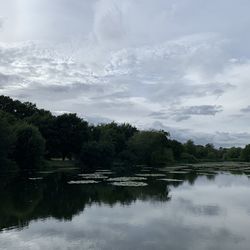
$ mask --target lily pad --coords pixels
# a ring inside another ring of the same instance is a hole
[[[146,180],[148,179],[144,177],[133,176],[131,177],[120,177],[110,178],[106,181],[121,182],[137,181],[141,181]]]
[[[44,178],[42,177],[30,177],[29,180],[42,180]]]
[[[147,186],[148,184],[144,182],[127,181],[121,182],[123,181],[119,181],[117,182],[112,182],[111,184],[115,186],[119,186],[130,187],[140,187]]]
[[[99,170],[95,172],[95,174],[102,175],[107,175],[112,174],[115,172],[109,171],[99,171]]]
[[[93,180],[78,180],[76,181],[69,181],[68,184],[94,184],[99,183],[97,181]]]
[[[108,177],[101,174],[93,173],[91,174],[78,174],[78,176],[80,176],[85,179],[107,179]]]
[[[190,172],[184,171],[171,171],[168,173],[173,174],[187,174]]]
[[[164,177],[167,175],[163,174],[136,174],[136,176],[147,177]]]

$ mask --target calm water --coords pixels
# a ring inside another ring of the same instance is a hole
[[[78,170],[55,172],[41,172],[30,174],[25,173],[12,175],[1,174],[0,179],[0,249],[17,250],[52,250],[99,249],[112,250],[135,249],[210,250],[250,250],[249,228],[250,224],[250,176],[250,168],[243,166],[229,165],[231,171],[224,171],[223,166],[218,168],[214,165],[190,167],[184,166],[180,169],[169,169],[151,172],[147,169],[139,170],[129,175],[135,177],[136,183],[120,182],[121,179],[109,179],[125,175],[121,173],[97,173],[93,175],[80,175]],[[89,182],[94,180],[99,183],[76,183],[83,180]],[[137,187],[116,185],[136,185],[142,182]]]

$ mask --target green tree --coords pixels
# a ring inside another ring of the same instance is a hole
[[[179,142],[175,140],[171,140],[170,142],[169,140],[169,146],[172,150],[174,159],[176,160],[180,160],[181,159],[181,155],[184,151],[184,146]]]
[[[163,166],[167,164],[165,163],[170,163],[174,162],[174,157],[172,149],[164,147],[161,148],[152,152],[151,157],[151,165],[156,166]]]
[[[88,141],[88,123],[75,115],[77,114],[64,114],[57,117],[56,118],[54,125],[54,130],[56,137],[54,138],[58,141],[55,142],[57,148],[60,153],[63,160],[67,157],[70,159],[73,157],[77,157],[80,155],[82,144],[87,141]]]
[[[37,127],[41,133],[46,142],[46,150],[45,154],[48,159],[54,157],[59,157],[60,155],[59,149],[58,145],[60,144],[58,133],[56,125],[56,117],[51,114],[51,113],[47,111],[43,111],[43,112],[36,113],[26,119],[27,122]]]
[[[184,145],[185,149],[185,152],[191,155],[196,156],[196,147],[193,141],[192,140],[188,140]]]
[[[4,119],[0,119],[0,167],[4,167],[4,165],[8,159],[9,155],[11,152],[13,141],[13,139],[10,126]]]
[[[223,154],[223,159],[226,160],[239,160],[240,158],[242,149],[240,148],[239,148],[234,147],[227,149],[224,155]]]
[[[248,146],[247,144],[243,150],[242,150],[240,158],[242,161],[250,162],[250,144],[248,144]]]
[[[123,124],[118,124],[114,122],[111,122],[113,123],[99,125],[97,128],[99,131],[99,136],[98,140],[101,141],[105,141],[113,145],[114,147],[115,153],[118,154],[124,150],[126,150],[128,140],[138,131],[136,128],[130,125],[125,123]]]
[[[102,167],[110,167],[113,161],[114,153],[114,149],[113,145],[107,142],[97,142],[93,141],[91,142],[87,142],[83,144],[80,156],[80,162],[82,166],[87,167],[97,167],[95,168]]]
[[[23,103],[17,100],[14,100],[7,96],[2,96],[4,95],[0,96],[0,110],[1,110],[8,113],[13,115],[18,118],[21,119],[28,117],[39,111],[36,106],[36,105],[29,102],[25,102]]]
[[[22,124],[17,124],[14,130],[15,132],[15,136],[16,140],[15,144],[14,155],[13,154],[14,159],[17,163],[22,169],[27,169],[39,167],[42,162],[44,154],[45,142],[41,134],[37,128],[31,125],[24,123],[20,123]]]
[[[196,157],[188,153],[184,152],[183,154],[182,152],[181,158],[182,162],[189,163],[197,163],[198,161]]]
[[[168,149],[168,136],[169,134],[163,131],[140,131],[134,135],[129,141],[128,146],[129,150],[136,156],[138,165],[139,164],[145,164],[151,166],[155,164],[160,163],[161,165],[168,162],[168,159],[172,158],[169,153],[170,152],[165,149]]]
[[[208,154],[207,148],[202,145],[197,145],[196,148],[196,157],[199,159],[206,159]]]

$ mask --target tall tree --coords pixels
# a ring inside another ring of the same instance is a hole
[[[56,146],[62,157],[64,160],[67,156],[70,160],[72,157],[76,157],[81,154],[80,153],[82,145],[82,144],[88,140],[88,123],[75,115],[77,114],[64,114],[57,117],[56,117],[54,125],[54,129],[56,134],[57,139]]]
[[[161,165],[173,160],[172,151],[168,146],[168,136],[169,134],[163,131],[141,131],[137,133],[129,140],[129,150],[134,153],[137,159],[137,163],[140,164],[144,164],[152,166],[153,165],[158,163],[161,164]],[[159,161],[156,160],[158,159]]]
[[[0,119],[0,167],[3,167],[7,160],[12,148],[13,138],[11,130],[9,125],[6,120],[2,119]]]
[[[15,131],[16,142],[15,143],[14,156],[13,154],[14,159],[22,169],[26,169],[35,168],[39,167],[42,162],[44,154],[45,142],[42,136],[37,128],[31,125],[24,123],[20,123],[22,124],[17,124],[14,131]]]

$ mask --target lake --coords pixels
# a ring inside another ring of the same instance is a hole
[[[117,250],[158,249],[167,250],[250,250],[249,228],[250,222],[250,165],[230,163],[224,164],[215,164],[183,165],[156,170],[145,168],[137,169],[126,174],[121,171],[100,170],[93,173],[84,172],[78,169],[64,169],[52,171],[43,171],[31,173],[0,173],[0,249],[14,250],[60,250],[93,249]]]

